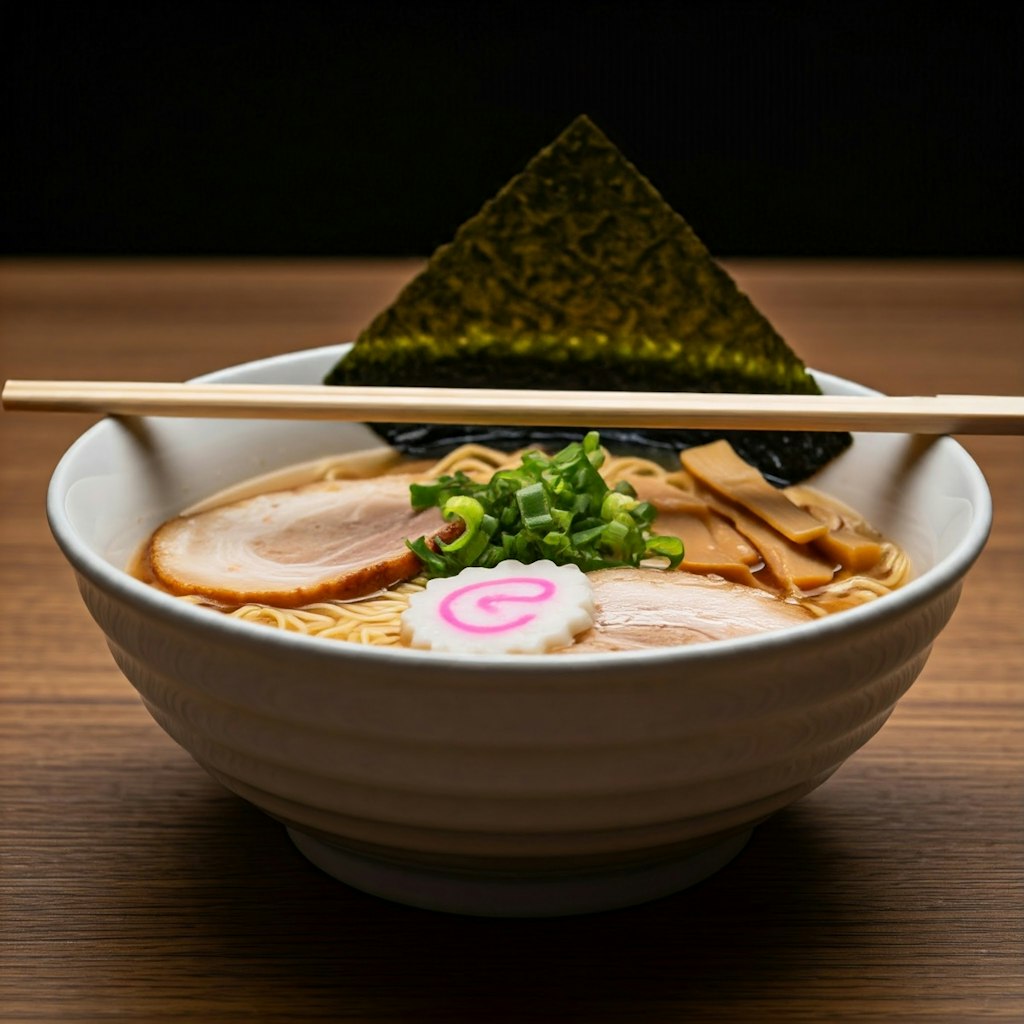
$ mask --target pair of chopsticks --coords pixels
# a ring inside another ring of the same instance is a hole
[[[729,394],[391,387],[85,381],[8,380],[0,396],[4,409],[12,410],[182,417],[527,425],[532,426],[787,430],[838,430],[933,434],[1024,434],[1024,396],[946,395],[923,397]]]

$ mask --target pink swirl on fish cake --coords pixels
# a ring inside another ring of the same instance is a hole
[[[498,593],[482,596],[471,605],[486,616],[500,614],[507,603],[542,603],[552,600],[557,594],[558,588],[554,582],[542,577],[518,576],[483,581],[460,587],[444,597],[438,606],[438,612],[443,621],[455,629],[474,634],[489,635],[509,632],[523,627],[536,619],[535,613],[527,613],[515,618],[491,624],[478,624],[463,618],[455,604],[470,594],[484,589],[505,588],[518,585],[535,586],[539,589],[533,594]]]

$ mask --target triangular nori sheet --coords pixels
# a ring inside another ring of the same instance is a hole
[[[590,120],[581,116],[458,231],[452,242],[438,249],[426,267],[362,333],[351,351],[326,378],[327,384],[460,387],[563,388],[611,390],[821,393],[801,361],[716,262],[687,224]],[[679,431],[602,430],[602,440],[613,445],[674,450],[727,435],[738,452],[778,484],[802,480],[849,445],[849,434]],[[375,429],[393,445],[411,454],[430,454],[471,440],[511,450],[524,444],[559,444],[580,434],[569,429],[380,424]]]

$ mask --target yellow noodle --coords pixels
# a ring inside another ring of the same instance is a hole
[[[660,465],[650,460],[635,456],[614,456],[606,453],[606,458],[601,470],[601,474],[609,485],[613,486],[622,480],[632,477],[640,477],[660,479],[666,479],[669,473]]]
[[[510,468],[520,465],[521,455],[525,449],[512,453],[507,453],[475,444],[468,444],[459,447],[440,459],[423,474],[424,479],[434,479],[443,475],[454,475],[461,472],[474,479],[489,479],[497,470]]]

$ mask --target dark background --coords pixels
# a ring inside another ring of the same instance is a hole
[[[426,255],[581,112],[590,115],[722,256],[1013,257],[1021,255],[1020,120],[1022,22],[1019,4],[648,2],[535,4],[501,3],[312,2],[57,4],[42,1],[3,15],[3,136],[0,255]]]

